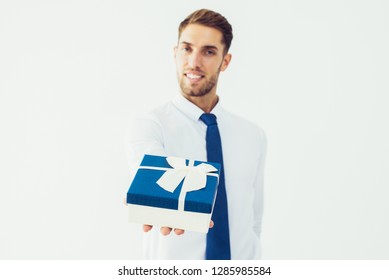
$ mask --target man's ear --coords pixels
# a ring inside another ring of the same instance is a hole
[[[231,60],[232,56],[230,53],[226,53],[228,54],[224,55],[222,63],[220,69],[220,71],[225,71],[223,70],[227,69],[228,66]]]

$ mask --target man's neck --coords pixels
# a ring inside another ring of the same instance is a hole
[[[215,92],[215,94],[209,94],[202,96],[191,96],[183,95],[184,97],[201,109],[206,113],[210,113],[212,110],[216,105],[218,101],[218,97]]]

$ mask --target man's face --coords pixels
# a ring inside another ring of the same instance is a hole
[[[189,24],[182,32],[177,46],[174,50],[177,73],[179,84],[183,95],[187,97],[203,96],[209,94],[216,94],[216,87],[220,71],[224,71],[227,67],[231,58],[230,54],[224,55],[224,44],[222,44],[222,34],[218,29],[196,24]]]

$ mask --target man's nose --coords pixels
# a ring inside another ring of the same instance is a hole
[[[188,63],[191,68],[195,69],[199,67],[201,67],[201,54],[199,52],[193,51],[190,55],[188,59]]]

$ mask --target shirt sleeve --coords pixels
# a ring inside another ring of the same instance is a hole
[[[163,131],[160,124],[152,118],[145,118],[136,119],[130,126],[126,139],[125,149],[129,167],[130,182],[132,181],[136,173],[138,167],[144,155],[144,154],[165,155],[163,140]],[[142,251],[141,258],[146,259],[152,259],[156,252],[155,246],[152,246],[154,239],[158,237],[156,234],[143,234],[141,226],[134,226],[130,229],[136,232],[132,235],[134,238],[134,242],[139,242]],[[137,241],[135,237],[140,238]]]
[[[254,259],[261,259],[261,249],[260,238],[262,226],[262,221],[264,205],[264,181],[265,161],[267,149],[267,141],[265,133],[260,129],[260,153],[258,161],[257,168],[256,176],[254,180],[254,222],[253,229],[257,240],[255,250]]]
[[[131,124],[127,137],[126,146],[125,148],[131,177],[133,177],[144,155],[144,154],[161,155],[161,156],[165,155],[164,147],[163,142],[163,136],[162,129],[161,125],[150,117],[146,117],[137,119]]]

